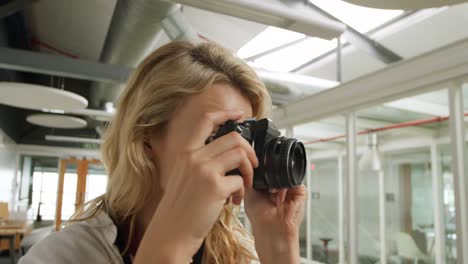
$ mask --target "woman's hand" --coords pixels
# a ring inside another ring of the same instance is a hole
[[[221,125],[229,120],[238,120],[243,113],[221,112],[205,114],[197,120],[193,120],[197,127],[193,128],[193,134],[179,153],[165,153],[172,158],[172,162],[161,162],[164,164],[158,164],[158,172],[166,178],[164,193],[139,246],[134,263],[188,263],[201,245],[205,237],[218,218],[228,198],[233,196],[233,202],[239,205],[244,195],[244,188],[251,188],[253,177],[253,169],[258,163],[254,150],[237,132],[233,132],[217,139],[205,146],[206,140],[217,126]],[[225,176],[226,172],[238,168],[242,176]]]
[[[252,225],[253,233],[255,240],[255,246],[262,264],[282,263],[293,264],[300,264],[299,239],[299,228],[303,218],[305,204],[307,197],[307,191],[304,185],[290,189],[281,189],[273,193],[265,193],[250,189],[246,191],[245,202],[245,207],[246,213]]]

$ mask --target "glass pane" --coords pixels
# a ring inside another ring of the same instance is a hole
[[[438,154],[440,162],[440,172],[443,178],[443,189],[444,211],[446,243],[446,259],[447,263],[456,263],[457,258],[456,229],[456,220],[455,197],[455,191],[454,176],[452,170],[452,158],[450,144],[442,144],[439,148],[439,152]]]
[[[339,255],[338,236],[339,238],[339,228],[338,224],[339,218],[339,188],[338,186],[340,171],[342,176],[344,171],[343,166],[339,166],[339,157],[341,157],[340,165],[343,165],[343,159],[342,155],[344,148],[344,119],[338,115],[334,117],[312,122],[294,127],[294,135],[299,139],[305,143],[308,154],[308,172],[310,179],[306,184],[309,190],[309,195],[308,206],[305,208],[310,208],[310,212],[306,213],[305,220],[301,228],[301,256],[307,259],[307,246],[311,255],[309,260],[313,260],[325,263],[338,263]],[[307,232],[309,232],[310,241],[307,241]],[[307,230],[307,219],[310,223]]]
[[[89,164],[87,177],[86,184],[85,203],[88,201],[93,199],[105,193],[107,186],[108,178],[102,165]]]
[[[62,207],[62,220],[67,220],[72,216],[75,211],[76,194],[77,190],[77,180],[78,178],[76,172],[70,172],[73,170],[69,170],[71,171],[67,173],[65,173],[64,182],[63,198]]]
[[[43,169],[34,171],[33,176],[33,187],[32,202],[31,207],[32,207],[35,218],[39,217],[43,220],[51,220],[55,219],[56,208],[57,190],[58,174],[56,171],[44,170]]]
[[[421,260],[425,263],[434,261],[435,250],[434,207],[434,195],[430,146],[434,144],[439,146],[441,142],[448,142],[448,124],[447,119],[449,112],[447,101],[448,95],[445,89],[408,98],[404,98],[373,107],[361,110],[357,113],[358,143],[358,197],[359,223],[358,238],[360,263],[378,263],[382,255],[388,262],[411,261]],[[438,160],[438,167],[444,168]]]

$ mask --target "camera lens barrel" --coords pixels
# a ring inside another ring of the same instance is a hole
[[[264,157],[265,175],[269,188],[291,188],[300,185],[305,177],[306,167],[306,156],[304,144],[295,139],[282,137],[277,137],[269,140],[265,149]]]

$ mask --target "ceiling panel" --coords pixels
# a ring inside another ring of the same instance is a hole
[[[261,24],[233,17],[232,17],[186,6],[183,9],[183,13],[196,31],[200,34],[209,39],[219,43],[232,50],[236,51],[261,32],[266,29],[266,25]]]
[[[84,59],[94,60],[98,60],[102,49],[112,16],[116,0],[82,0],[78,1],[68,0],[49,0],[45,1],[34,1],[25,13],[28,21],[28,26],[31,31],[32,37],[36,39],[40,42]],[[42,46],[41,50],[52,51]]]

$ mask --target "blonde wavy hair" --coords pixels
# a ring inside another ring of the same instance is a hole
[[[126,251],[133,236],[135,217],[152,195],[152,188],[159,181],[153,175],[157,165],[144,153],[144,138],[147,133],[161,127],[169,120],[179,104],[187,97],[200,93],[206,88],[215,83],[227,83],[237,88],[250,100],[254,117],[261,118],[268,116],[271,110],[271,99],[264,85],[250,67],[229,51],[214,43],[207,42],[196,45],[188,42],[176,41],[168,44],[156,50],[144,59],[132,75],[118,102],[116,114],[106,130],[101,150],[103,163],[109,178],[106,194],[90,202],[86,208],[77,213],[74,219],[80,221],[79,216],[87,215],[89,219],[105,207],[118,222],[127,221],[131,222]],[[239,241],[241,237],[253,240],[236,216],[237,209],[229,202],[224,208],[219,218],[205,239],[203,260],[203,264],[230,264],[239,263],[239,260],[255,260],[256,258],[248,244]]]

